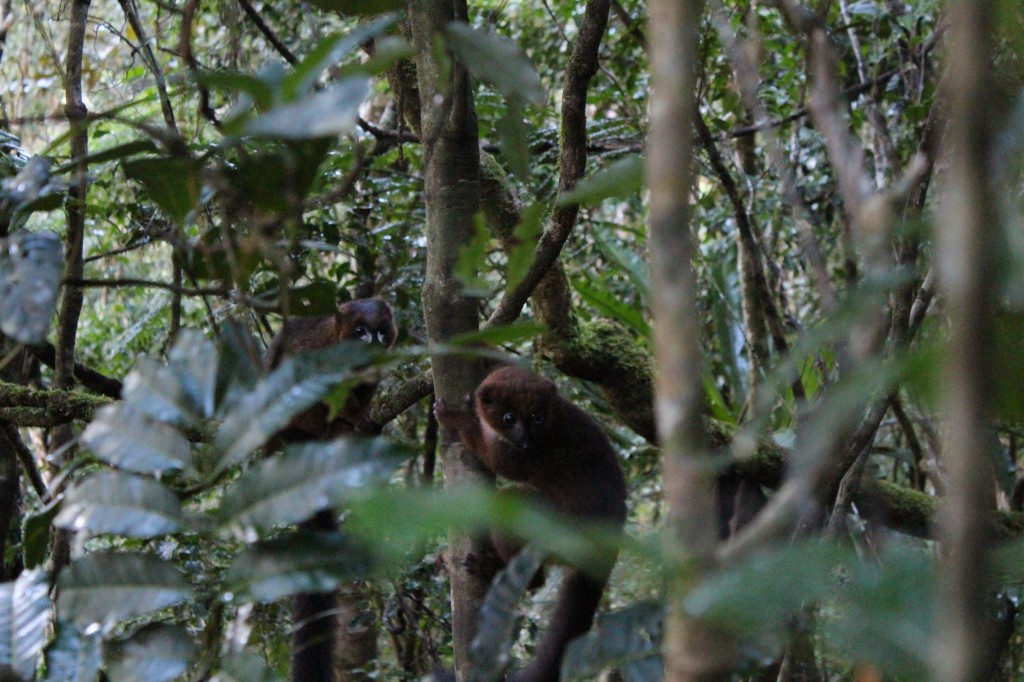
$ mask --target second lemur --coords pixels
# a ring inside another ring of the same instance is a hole
[[[375,628],[353,628],[346,620],[359,615],[357,605],[350,599],[340,598],[337,592],[301,594],[295,597],[292,612],[292,682],[330,682],[356,678],[350,670],[364,667],[374,656],[376,649]],[[333,316],[289,320],[272,342],[267,354],[268,368],[274,368],[286,357],[302,351],[315,350],[346,341],[362,341],[390,348],[396,340],[397,332],[391,307],[378,297],[344,302]],[[319,403],[297,415],[275,438],[277,444],[327,440],[348,435],[372,435],[380,430],[372,424],[369,413],[376,382],[357,385],[351,389],[342,408],[334,418],[330,420],[327,404]],[[325,509],[301,524],[300,530],[315,532],[333,532],[339,527],[333,510]]]
[[[584,411],[559,395],[554,383],[527,370],[511,366],[492,371],[474,392],[472,409],[455,409],[439,400],[434,407],[439,423],[456,431],[464,444],[494,473],[515,482],[554,510],[587,521],[603,522],[621,527],[626,519],[626,483],[615,452],[600,426]],[[557,682],[562,657],[569,642],[589,630],[616,557],[610,555],[599,566],[567,567],[549,627],[536,648],[534,659],[509,679],[513,682]],[[508,562],[518,546],[496,539],[494,547],[502,560]]]

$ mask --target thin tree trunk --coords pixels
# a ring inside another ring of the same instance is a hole
[[[997,253],[998,220],[988,178],[991,172],[992,97],[988,87],[995,8],[988,0],[962,0],[950,3],[948,78],[949,90],[949,189],[940,218],[937,262],[950,323],[950,341],[944,369],[943,401],[949,437],[944,452],[950,477],[949,495],[939,526],[945,557],[942,573],[943,604],[934,648],[936,679],[954,682],[989,680],[995,664],[990,649],[991,631],[987,609],[990,540],[986,518],[993,506],[992,452],[997,441],[989,423],[992,413],[994,340],[993,333],[994,272],[993,255]]]
[[[435,60],[434,43],[451,20],[467,21],[467,10],[464,0],[413,0],[409,7],[420,98],[427,225],[427,257],[423,304],[429,342],[438,343],[478,328],[477,301],[461,294],[461,285],[452,272],[461,246],[472,240],[474,217],[479,207],[479,147],[476,117],[468,73],[457,63],[442,81],[443,67]],[[483,550],[470,537],[449,535],[449,572],[451,577],[454,649],[457,673],[465,670],[470,645],[477,629],[478,612],[490,578],[467,570],[467,556]],[[454,405],[475,388],[482,374],[480,363],[444,354],[436,354],[431,357],[435,395]],[[449,429],[442,430],[442,462],[446,487],[489,479],[476,457],[460,444]]]
[[[85,160],[88,153],[88,111],[83,99],[82,78],[89,0],[73,0],[71,6],[65,88],[65,114],[71,129],[70,149],[72,158],[80,161],[65,205],[67,229],[65,248],[64,280],[82,281],[84,272],[83,253],[86,207],[88,164]],[[70,389],[75,385],[74,365],[77,328],[83,304],[83,289],[65,284],[58,320],[54,381],[55,389]],[[68,532],[58,530],[54,536],[54,543],[48,568],[54,576],[69,562],[70,547]],[[56,450],[72,440],[74,432],[69,424],[56,428],[51,446]]]
[[[668,504],[670,556],[677,556],[680,550],[694,559],[693,570],[670,586],[670,605],[664,641],[666,680],[677,682],[720,679],[733,654],[729,642],[683,612],[680,604],[687,591],[712,569],[712,557],[718,534],[717,512],[714,495],[715,471],[701,417],[703,412],[702,359],[695,276],[692,264],[694,249],[690,227],[694,122],[696,42],[702,3],[698,0],[651,0],[649,37],[652,79],[651,130],[648,143],[647,174],[650,196],[650,231],[656,372],[655,407],[659,439],[664,457],[664,486]]]

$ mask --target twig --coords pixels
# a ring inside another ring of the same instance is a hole
[[[299,61],[296,57],[263,19],[248,0],[237,0],[251,21],[255,24],[258,29],[277,51],[289,64],[294,65]]]

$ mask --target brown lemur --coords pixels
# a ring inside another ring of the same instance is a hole
[[[376,628],[352,624],[361,613],[356,604],[347,602],[335,592],[302,594],[295,597],[292,612],[292,682],[339,682],[353,679],[349,671],[367,664],[376,654]],[[390,348],[395,343],[397,331],[392,310],[388,303],[377,297],[342,303],[334,315],[289,320],[271,343],[267,353],[267,366],[274,369],[285,357],[303,351],[319,349],[345,341],[362,341]],[[373,382],[359,385],[350,390],[342,409],[330,420],[328,407],[322,402],[297,415],[275,438],[276,444],[329,440],[348,435],[372,435],[379,432],[370,419],[371,400],[377,385]],[[334,512],[328,508],[300,525],[301,531],[330,532],[339,528]]]
[[[457,432],[462,442],[494,473],[516,483],[521,490],[563,514],[586,521],[602,522],[621,527],[626,519],[626,482],[616,455],[606,435],[591,416],[558,394],[556,384],[527,370],[511,365],[492,371],[474,391],[471,409],[453,408],[440,399],[434,406],[438,423]],[[536,648],[534,657],[524,668],[511,676],[513,682],[557,682],[561,660],[569,642],[589,630],[616,557],[606,556],[600,566],[567,567],[549,627]],[[493,539],[496,552],[507,563],[520,546],[496,535]]]

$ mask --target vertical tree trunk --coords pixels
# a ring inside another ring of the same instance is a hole
[[[476,118],[468,72],[456,63],[448,72],[435,60],[434,44],[450,21],[466,21],[467,9],[464,0],[412,0],[409,8],[420,99],[427,226],[427,258],[423,305],[429,342],[437,343],[478,328],[477,301],[461,294],[461,285],[451,273],[461,247],[472,239],[474,217],[479,207],[479,154]],[[457,671],[464,670],[471,641],[476,632],[479,608],[486,591],[489,576],[475,575],[466,569],[466,556],[481,549],[467,536],[449,536],[449,570],[451,578],[454,646]],[[431,357],[435,396],[456,405],[480,382],[480,363],[437,353]],[[443,469],[446,487],[489,478],[473,455],[458,442],[449,430],[442,431]]]
[[[945,455],[951,484],[940,528],[946,558],[942,573],[943,604],[934,651],[936,679],[960,682],[989,680],[996,662],[990,654],[987,597],[988,553],[987,516],[994,502],[991,464],[995,435],[988,423],[992,414],[993,376],[992,372],[994,280],[993,254],[997,253],[998,220],[990,185],[992,115],[991,95],[988,86],[995,7],[987,0],[959,0],[950,4],[948,73],[950,150],[948,195],[941,213],[937,259],[950,325],[950,341],[944,369],[943,398],[948,434]]]
[[[664,644],[667,681],[676,682],[718,679],[730,660],[730,645],[699,621],[686,617],[680,605],[686,593],[710,568],[718,530],[714,493],[715,471],[701,419],[703,408],[701,326],[698,316],[689,205],[692,182],[697,29],[702,7],[701,0],[652,0],[650,4],[650,53],[652,89],[651,130],[647,148],[647,180],[650,191],[650,230],[656,374],[656,415],[659,439],[663,451],[665,491],[668,503],[670,556],[679,556],[679,549],[694,561],[685,578],[678,577],[672,587]]]

